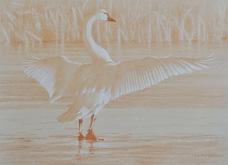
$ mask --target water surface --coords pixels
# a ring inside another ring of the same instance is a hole
[[[109,103],[99,114],[95,126],[95,133],[106,140],[101,142],[91,143],[84,141],[79,143],[77,139],[78,123],[58,123],[56,118],[66,110],[72,99],[64,98],[53,104],[49,104],[48,93],[35,81],[25,76],[23,72],[23,63],[26,58],[33,56],[43,58],[64,55],[75,61],[86,63],[91,61],[83,45],[75,43],[62,46],[53,44],[37,45],[33,48],[25,49],[19,43],[12,46],[1,47],[0,60],[0,164],[214,164],[228,164],[228,147],[227,143],[228,127],[228,85],[228,75],[227,64],[228,60],[226,43],[197,44],[154,44],[150,46],[143,44],[131,44],[125,45],[121,48],[114,44],[102,44],[108,50],[115,61],[130,60],[151,56],[164,57],[170,54],[175,57],[190,57],[194,58],[206,56],[215,51],[215,60],[209,69],[184,75],[179,77],[171,78],[153,87],[121,97]],[[88,119],[83,127],[85,134],[89,123]]]

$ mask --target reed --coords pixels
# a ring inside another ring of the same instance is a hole
[[[183,0],[166,0],[162,1],[158,0],[96,0],[32,0],[28,1],[24,0],[0,0],[0,41],[7,44],[14,42],[23,42],[27,47],[32,44],[37,43],[54,42],[63,44],[66,42],[82,42],[82,29],[84,20],[90,14],[101,8],[106,9],[113,17],[117,19],[117,23],[105,23],[94,25],[94,35],[98,42],[118,42],[119,44],[131,42],[143,42],[147,43],[158,42],[173,42],[178,41],[191,42],[195,41],[202,42],[218,42],[222,41],[228,37],[228,1],[224,0]]]

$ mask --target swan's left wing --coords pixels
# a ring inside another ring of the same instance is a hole
[[[111,87],[111,98],[114,99],[120,96],[136,91],[141,90],[156,84],[170,77],[176,76],[191,72],[195,70],[200,70],[204,68],[208,68],[208,63],[213,59],[213,54],[209,56],[202,58],[194,58],[196,59],[188,58],[145,58],[140,60],[128,61],[123,62],[115,65],[112,75],[111,82],[110,81]]]

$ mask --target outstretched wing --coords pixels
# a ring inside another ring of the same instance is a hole
[[[194,59],[190,58],[146,58],[139,60],[121,62],[115,66],[117,68],[113,72],[113,76],[111,84],[111,98],[114,99],[122,95],[132,92],[144,89],[153,85],[157,84],[162,81],[170,77],[176,76],[191,72],[195,70],[200,70],[204,68],[208,68],[208,65],[213,58],[213,53],[209,57],[199,58]]]
[[[64,56],[57,56],[59,57],[54,57],[43,59],[32,58],[32,59],[25,60],[24,71],[26,75],[35,79],[46,89],[49,94],[50,100],[52,102],[53,102],[57,99],[66,94],[66,89],[68,85],[72,80],[72,78],[81,64],[79,63],[73,62],[68,59]]]

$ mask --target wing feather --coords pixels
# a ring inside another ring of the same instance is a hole
[[[50,99],[51,103],[52,102],[64,95],[68,95],[70,94],[66,94],[66,89],[68,85],[72,85],[70,83],[72,82],[72,78],[75,74],[78,68],[81,64],[80,63],[72,62],[64,56],[57,56],[59,57],[54,57],[43,59],[34,58],[26,60],[25,63],[24,67],[24,71],[26,75],[37,80],[47,91],[49,95]]]
[[[111,98],[114,99],[122,95],[132,92],[144,89],[153,85],[157,84],[162,81],[170,77],[176,76],[191,72],[195,70],[201,70],[204,68],[208,68],[209,64],[213,58],[213,54],[203,58],[194,58],[196,59],[188,58],[146,58],[139,60],[122,62],[114,66],[119,72],[115,72],[117,78],[116,80],[113,78],[110,83],[111,83],[111,91],[116,91],[111,93]]]
[[[25,68],[24,72],[29,76],[37,80],[48,92],[51,100],[54,101],[62,96],[71,96],[77,93],[83,93],[98,92],[102,90],[110,91],[111,98],[114,99],[120,96],[136,91],[141,90],[161,82],[170,77],[176,76],[191,72],[195,70],[200,70],[204,68],[208,68],[208,65],[213,58],[213,54],[204,58],[198,58],[194,59],[188,58],[146,58],[139,60],[127,61],[116,64],[106,64],[98,65],[94,64],[88,65],[83,65],[79,67],[81,64],[72,62],[65,57],[55,57],[41,60],[39,59],[35,59],[27,60],[25,64]]]

